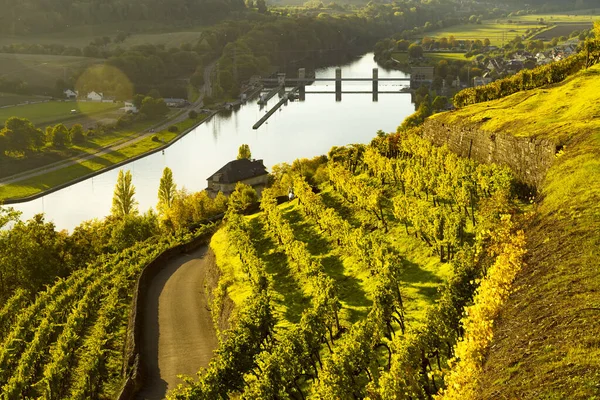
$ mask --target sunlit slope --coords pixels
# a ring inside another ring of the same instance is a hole
[[[546,137],[564,145],[547,174],[537,200],[534,214],[526,227],[528,246],[527,262],[513,285],[514,291],[494,327],[494,339],[484,362],[484,372],[478,391],[480,399],[600,399],[600,118],[600,68],[594,67],[552,87],[522,92],[500,100],[479,104],[436,116],[441,122],[478,127],[487,131],[507,133],[522,137]]]
[[[446,122],[470,126],[475,126],[487,131],[508,133],[516,136],[537,137],[554,139],[559,143],[563,143],[573,137],[600,128],[600,66],[595,66],[573,76],[558,84],[540,89],[524,91],[498,100],[476,104],[448,113],[439,114],[433,117]]]

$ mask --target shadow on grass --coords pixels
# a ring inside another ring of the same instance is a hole
[[[442,284],[443,280],[438,276],[430,271],[424,269],[418,264],[410,261],[405,258],[402,263],[402,268],[401,279],[402,281],[410,284],[427,283],[438,285]]]
[[[365,295],[365,293],[359,282],[359,280],[351,276],[345,274],[345,269],[342,262],[337,256],[331,255],[321,258],[321,261],[326,273],[333,279],[335,280],[337,287],[340,300],[344,302],[351,307],[359,307],[370,308],[372,303]],[[366,315],[366,311],[362,312],[354,309],[351,312],[351,321],[353,322],[364,317]]]
[[[345,203],[341,199],[329,192],[325,191],[321,193],[321,197],[325,205],[329,208],[333,208],[339,214],[341,218],[347,221],[352,225],[356,227],[360,225],[360,221],[356,217],[356,213]]]
[[[290,225],[296,239],[307,244],[309,253],[314,256],[323,255],[329,253],[332,249],[330,244],[323,236],[318,233],[313,225],[306,221],[297,209],[288,206],[282,209],[284,218]]]
[[[273,289],[283,297],[283,304],[286,308],[284,318],[293,323],[299,323],[302,313],[310,304],[310,299],[306,297],[294,277],[290,274],[287,257],[277,247],[269,237],[265,235],[265,231],[259,218],[253,218],[249,221],[252,236],[257,253],[260,258],[265,264],[267,273],[273,276]]]

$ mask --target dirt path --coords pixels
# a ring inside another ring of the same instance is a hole
[[[207,269],[205,259],[207,248],[204,247],[187,255],[183,255],[171,261],[168,266],[155,277],[144,300],[145,304],[144,325],[141,346],[141,356],[145,367],[146,385],[136,398],[149,400],[165,398],[166,392],[183,382],[176,376],[182,374],[194,376],[201,366],[206,368],[218,343],[204,293],[204,285]]]

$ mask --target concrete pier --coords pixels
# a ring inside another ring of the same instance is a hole
[[[373,68],[373,79],[372,86],[373,98],[373,102],[377,102],[378,100],[378,68]]]
[[[340,68],[336,68],[335,73],[335,83],[336,101],[341,101],[342,97],[341,90],[342,92],[342,69]]]
[[[299,68],[298,72],[299,86],[299,100],[301,101],[305,101],[305,87],[306,85],[304,81],[306,74],[305,68]]]
[[[292,89],[282,97],[278,103],[261,118],[258,122],[253,125],[253,129],[257,129],[273,115],[282,105],[287,103],[288,101],[288,95],[291,93],[295,92],[300,88],[296,87]]]

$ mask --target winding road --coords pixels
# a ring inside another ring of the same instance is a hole
[[[204,286],[207,274],[206,255],[207,247],[205,246],[198,250],[175,258],[154,278],[144,299],[143,331],[141,345],[141,356],[145,371],[145,385],[135,398],[144,400],[164,399],[167,392],[183,382],[176,376],[180,374],[195,376],[200,367],[207,366],[218,344],[206,298]]]

